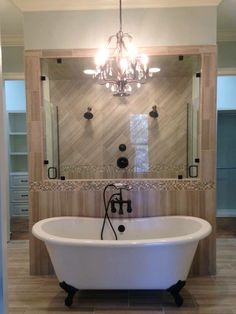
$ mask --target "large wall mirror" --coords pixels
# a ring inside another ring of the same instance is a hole
[[[85,69],[94,68],[94,58],[85,58],[41,59],[42,88],[43,94],[44,118],[45,176],[50,179],[57,179],[63,177],[67,179],[102,179],[135,178],[180,178],[198,177],[198,147],[200,92],[200,79],[201,59],[200,55],[190,55],[176,56],[150,56],[149,66],[160,68],[160,72],[156,73],[139,88],[134,86],[130,96],[120,97],[113,96],[112,92],[103,85],[99,85],[92,77],[83,73]]]

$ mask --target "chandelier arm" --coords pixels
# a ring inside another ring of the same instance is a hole
[[[106,46],[107,49],[109,49],[109,46],[112,40],[118,36],[116,35],[111,35],[108,39]],[[116,43],[116,47],[112,49],[114,50],[112,52],[111,55],[114,55],[118,47],[117,45],[117,41]]]
[[[102,78],[102,81],[113,84],[117,84],[117,81],[116,80],[112,80],[104,78],[103,80]]]
[[[130,41],[134,38],[128,33],[123,33],[123,37],[127,37],[131,40]]]
[[[129,33],[122,33],[121,44],[123,48],[124,48],[127,53],[128,51],[128,50],[125,43],[124,38],[128,38],[129,42],[131,42],[133,38]]]
[[[115,52],[116,50],[119,55],[121,52],[121,48],[120,50],[121,46],[121,42],[122,38],[120,37],[120,33],[119,31],[116,35],[116,43]]]
[[[111,35],[108,39],[107,43],[107,47],[108,47],[112,40],[112,39],[116,37],[116,35]]]
[[[147,81],[144,79],[138,80],[140,79],[127,79],[127,83],[132,83],[130,84],[135,83],[145,84]]]
[[[124,41],[123,38],[120,40],[120,47],[125,49],[126,53],[128,51]],[[121,48],[120,50],[122,50]]]

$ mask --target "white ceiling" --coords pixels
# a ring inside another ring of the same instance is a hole
[[[3,44],[8,45],[18,45],[23,43],[23,15],[22,11],[53,10],[104,9],[117,8],[118,0],[0,0],[0,16],[2,40]],[[236,0],[155,0],[141,0],[137,1],[131,0],[123,0],[122,6],[127,8],[162,7],[201,6],[218,5],[218,19],[217,24],[218,40],[231,40],[236,41]],[[22,9],[20,10],[17,6],[18,6]]]

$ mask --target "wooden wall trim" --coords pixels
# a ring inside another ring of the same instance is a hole
[[[43,144],[43,110],[41,86],[40,73],[40,58],[37,56],[30,56],[25,58],[25,69],[26,91],[26,99],[27,107],[26,105],[27,115],[27,133],[28,151],[29,181],[33,180],[40,181],[43,179],[43,157],[44,153]]]
[[[217,47],[216,45],[204,45],[200,46],[176,46],[154,47],[142,47],[138,49],[140,53],[145,53],[149,55],[173,55],[186,54],[184,55],[193,54],[212,53],[216,53]],[[43,58],[50,58],[65,57],[63,58],[70,57],[70,58],[77,57],[94,57],[99,49],[52,49],[48,50],[47,48],[43,50],[25,50],[25,56],[37,56]]]

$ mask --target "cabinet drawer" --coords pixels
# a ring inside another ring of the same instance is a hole
[[[28,176],[26,175],[12,175],[10,179],[10,183],[11,187],[27,187],[28,185]]]
[[[12,203],[11,206],[11,215],[14,216],[28,216],[28,204],[16,204]]]
[[[26,202],[28,201],[29,193],[27,190],[11,190],[11,202]]]

